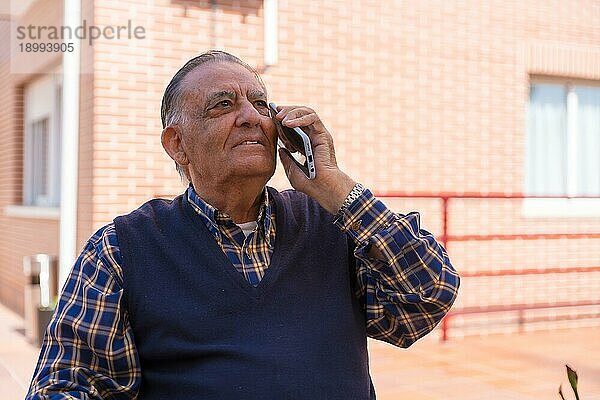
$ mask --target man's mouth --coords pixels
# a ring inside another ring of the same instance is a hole
[[[248,140],[243,142],[239,145],[248,145],[261,144],[257,141],[252,141]]]

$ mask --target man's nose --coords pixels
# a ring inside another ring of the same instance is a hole
[[[247,101],[243,101],[240,107],[240,111],[237,118],[236,125],[239,126],[247,125],[248,126],[255,126],[261,123],[261,115],[251,102]]]

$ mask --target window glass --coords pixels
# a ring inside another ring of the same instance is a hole
[[[577,163],[578,181],[577,186],[579,195],[585,195],[589,196],[600,195],[600,88],[590,87],[575,87],[574,90],[577,96],[577,148],[578,152]]]
[[[527,187],[529,194],[560,195],[566,192],[567,184],[566,131],[566,94],[565,87],[561,85],[541,84],[532,86],[530,92],[530,102],[528,112],[528,135],[527,146],[528,160]]]
[[[60,203],[60,119],[61,88],[57,74],[49,74],[31,82],[25,87],[24,94],[25,111],[24,116],[25,137],[24,146],[23,203],[26,205],[48,207],[58,207]]]
[[[600,87],[577,85],[540,83],[531,85],[527,115],[527,134],[526,193],[530,195],[573,196],[600,196]]]

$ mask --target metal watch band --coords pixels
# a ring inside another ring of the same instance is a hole
[[[337,213],[340,213],[345,210],[358,198],[359,198],[365,189],[365,188],[362,184],[358,183],[356,183],[354,187],[353,187],[351,191],[345,199]]]

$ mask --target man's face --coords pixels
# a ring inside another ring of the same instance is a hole
[[[227,62],[217,62],[199,66],[188,74],[182,83],[183,95],[183,109],[185,123],[181,125],[183,146],[189,162],[188,171],[195,185],[233,184],[241,178],[260,177],[266,182],[274,174],[276,162],[276,128],[269,115],[265,90],[254,74],[241,65]]]

